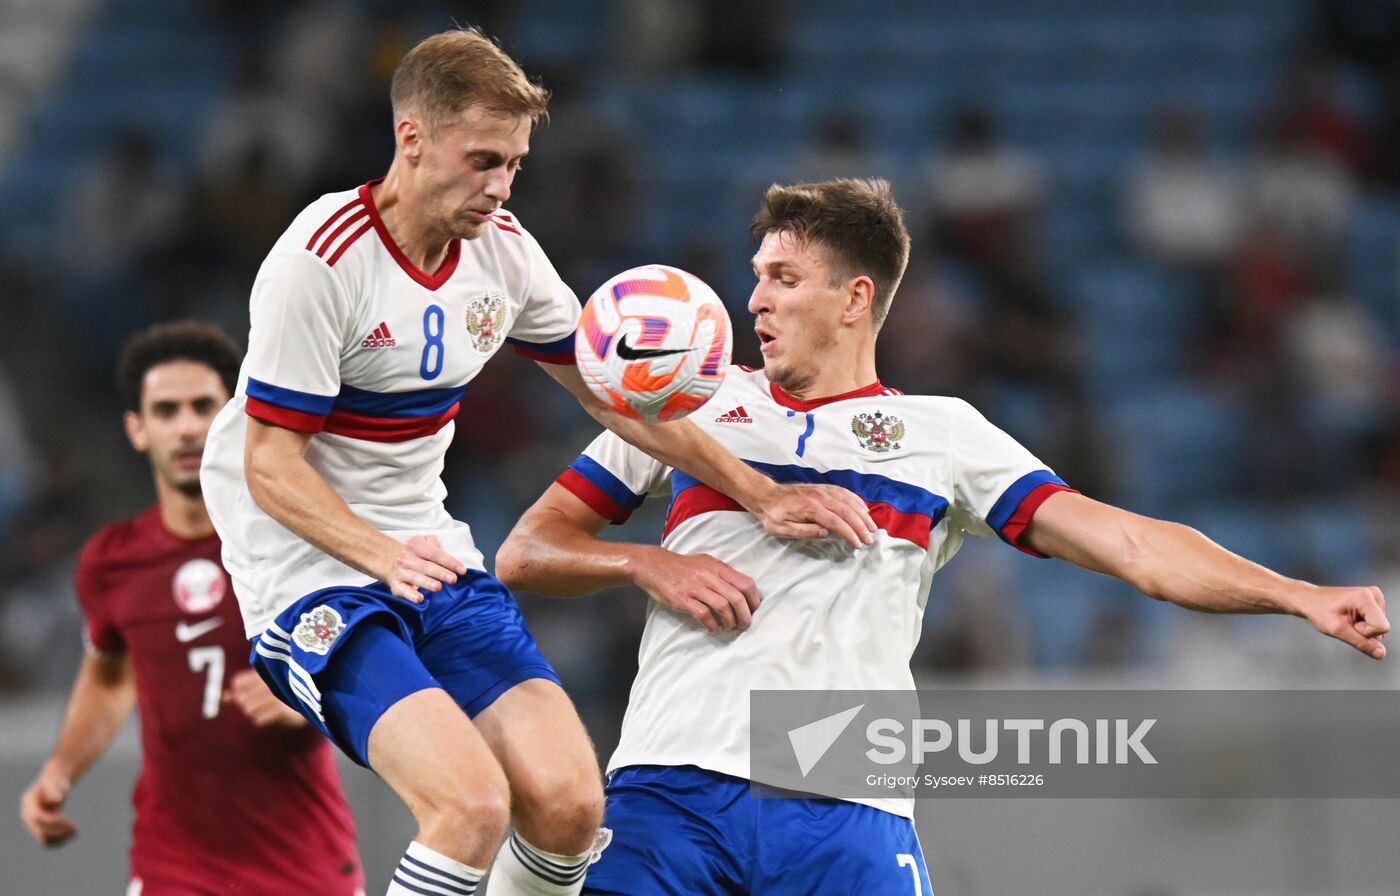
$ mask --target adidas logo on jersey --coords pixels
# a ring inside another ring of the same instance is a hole
[[[720,416],[715,418],[715,422],[720,423],[754,423],[753,419],[747,413],[743,406],[739,406]]]
[[[391,335],[386,323],[382,322],[373,332],[362,341],[361,346],[367,348],[376,348],[393,347],[396,345],[396,341]]]

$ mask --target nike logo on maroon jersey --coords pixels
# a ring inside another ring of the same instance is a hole
[[[224,623],[223,617],[214,617],[191,624],[182,620],[177,624],[175,633],[177,640],[181,643],[187,643],[200,637],[212,631]]]

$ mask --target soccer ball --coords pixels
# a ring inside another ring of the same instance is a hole
[[[679,419],[698,409],[718,390],[730,361],[732,346],[731,324],[722,302],[710,287],[690,273],[663,265],[648,265],[624,271],[600,286],[587,301],[578,326],[575,349],[577,364],[587,386],[601,402],[626,417],[654,422]]]

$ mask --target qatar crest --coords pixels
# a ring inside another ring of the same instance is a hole
[[[862,447],[875,453],[881,454],[899,450],[906,431],[906,425],[900,418],[877,411],[873,413],[858,413],[852,418],[851,429]]]
[[[493,352],[501,344],[506,332],[506,320],[505,297],[499,293],[487,292],[472,298],[466,303],[465,318],[465,326],[474,347],[477,351],[486,354]]]
[[[211,611],[222,602],[227,590],[226,578],[221,567],[212,561],[204,558],[196,558],[183,563],[175,574],[172,583],[173,598],[179,607],[187,613],[199,614]]]
[[[293,640],[306,651],[326,656],[332,644],[345,628],[342,617],[333,607],[321,606],[301,615],[300,621],[293,631]]]

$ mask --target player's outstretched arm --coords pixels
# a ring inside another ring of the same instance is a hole
[[[1035,513],[1021,541],[1042,554],[1064,559],[1088,569],[1118,577],[1149,596],[1199,611],[1229,613],[1285,613],[1305,617],[1319,630],[1378,660],[1387,654],[1381,638],[1389,629],[1382,592],[1377,587],[1324,587],[1283,576],[1228,551],[1190,527],[1135,514],[1071,492],[1053,494]]]
[[[63,807],[71,787],[108,748],[130,712],[135,700],[134,678],[128,657],[124,654],[113,656],[89,654],[83,660],[69,700],[65,717],[56,746],[38,775],[21,796],[19,814],[26,828],[37,841],[48,847],[61,845],[77,833],[77,826],[63,814]]]
[[[564,597],[584,596],[604,588],[632,584],[641,588],[661,604],[694,617],[711,632],[747,629],[760,600],[753,580],[709,555],[682,556],[659,547],[606,541],[596,537],[609,521],[559,484],[552,484],[542,497],[522,516],[496,555],[496,576],[511,588]]]
[[[688,420],[651,424],[626,418],[599,402],[586,386],[575,366],[544,363],[539,365],[569,390],[595,420],[629,443],[667,465],[679,469],[733,499],[760,520],[768,534],[782,538],[819,538],[835,534],[856,549],[872,542],[876,527],[864,502],[848,490],[828,485],[779,485],[743,463]]]
[[[311,436],[249,418],[245,446],[245,474],[251,495],[258,507],[298,536],[357,570],[386,583],[394,594],[417,603],[424,599],[418,589],[437,591],[466,571],[466,565],[449,554],[433,536],[417,536],[404,543],[383,534],[358,517],[304,458]]]

